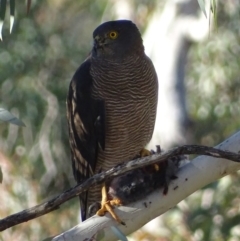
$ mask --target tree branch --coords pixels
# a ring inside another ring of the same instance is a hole
[[[0,221],[0,232],[8,228],[24,222],[25,222],[43,215],[59,208],[61,204],[77,196],[91,187],[91,186],[102,183],[106,180],[123,174],[131,170],[148,165],[164,161],[169,158],[179,155],[194,154],[200,154],[214,157],[216,158],[225,158],[233,161],[234,162],[240,162],[240,155],[227,151],[216,149],[209,147],[193,145],[178,147],[163,153],[137,159],[120,165],[105,172],[96,175],[86,181],[82,184],[68,190],[48,201],[31,208],[27,209],[15,214],[9,216],[1,220]],[[88,226],[87,230],[91,229],[89,225],[93,221],[88,221],[91,220],[99,220],[96,222],[100,222],[97,227],[98,228],[91,231],[94,231],[88,234],[90,235],[102,229],[102,228],[107,226],[115,224],[112,220],[106,217],[93,217],[80,225],[82,227]],[[233,136],[217,147],[218,148],[231,150],[229,143],[232,143],[233,138],[239,144],[240,136],[240,132],[239,132]],[[126,221],[132,219],[125,217],[130,214],[126,214],[121,218],[127,222],[128,227],[133,221]],[[217,166],[221,166],[221,159],[220,159],[218,165],[215,159],[211,159]],[[238,149],[233,147],[232,151],[239,151],[240,145],[238,145]],[[230,162],[235,166],[240,167],[240,164]],[[78,237],[72,240],[85,240]],[[184,170],[190,165],[192,165],[192,163],[184,166]],[[203,160],[209,160],[210,158],[203,157]],[[180,179],[180,175],[177,181],[177,183]],[[169,195],[164,197],[168,199]],[[118,213],[120,210],[124,207],[120,207]],[[159,197],[159,190],[157,194]],[[146,220],[145,222],[149,221],[150,219]],[[68,233],[66,232],[62,237]],[[60,238],[55,240],[61,240]],[[234,169],[235,172],[237,169]],[[178,187],[180,184],[177,184]],[[132,205],[135,207],[135,204]],[[157,216],[161,214],[155,215]],[[193,159],[196,160],[197,158]]]
[[[189,153],[193,154],[192,150],[197,150],[198,155],[203,149],[206,155],[214,156],[212,157],[200,156],[194,159],[189,163],[180,168],[178,174],[178,178],[170,183],[168,194],[164,196],[159,190],[157,190],[143,200],[140,200],[127,206],[116,207],[115,210],[117,214],[126,224],[126,226],[121,225],[116,223],[108,214],[103,217],[94,216],[84,222],[61,234],[53,239],[53,241],[83,241],[90,240],[96,233],[100,232],[101,238],[109,241],[117,239],[111,230],[110,226],[117,226],[125,235],[129,234],[138,229],[154,218],[164,213],[168,210],[173,207],[179,202],[197,190],[222,177],[231,173],[235,172],[240,169],[239,155],[233,153],[233,158],[234,162],[230,162],[224,158],[229,158],[231,159],[231,155],[228,151],[236,152],[236,153],[240,152],[240,131],[222,143],[215,147],[221,149],[219,152],[214,149],[201,147],[198,150],[197,146],[186,146],[174,149],[165,153],[159,157],[159,161],[164,157],[169,157],[169,153],[185,154],[186,147]],[[156,156],[153,156],[136,161],[141,163],[142,160],[147,159],[150,163],[154,163]],[[225,157],[223,158],[215,159],[221,156],[222,153]],[[221,150],[228,150],[227,152],[222,152]],[[116,173],[120,173],[117,170]]]

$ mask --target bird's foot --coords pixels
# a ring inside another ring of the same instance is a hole
[[[100,216],[104,216],[106,212],[109,212],[112,217],[119,223],[123,225],[125,225],[125,224],[118,216],[114,211],[113,208],[114,204],[116,206],[120,206],[121,204],[121,200],[116,198],[117,199],[109,200],[108,201],[106,185],[104,183],[104,186],[102,188],[102,195],[101,208],[98,210],[96,214]]]
[[[140,152],[140,157],[142,157],[149,156],[153,154],[152,152],[144,148],[142,148]],[[159,171],[159,165],[157,164],[153,164],[156,171]]]
[[[140,156],[142,157],[149,156],[152,154],[150,151],[144,148],[142,148],[140,152]]]
[[[96,214],[100,216],[104,216],[106,212],[109,212],[110,214],[113,218],[114,219],[118,222],[124,225],[126,224],[117,216],[117,215],[113,210],[113,208],[114,204],[116,206],[122,205],[118,203],[120,203],[120,200],[119,199],[113,200],[109,200],[104,203],[102,201],[101,207],[97,212]]]

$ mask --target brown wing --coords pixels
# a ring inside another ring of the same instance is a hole
[[[104,150],[105,140],[105,114],[104,101],[100,100],[95,100],[91,98],[92,81],[93,81],[90,73],[91,63],[88,58],[78,69],[71,80],[67,100],[67,115],[69,130],[69,137],[71,152],[73,173],[77,183],[81,183],[92,175],[93,175],[97,160],[98,150],[99,146]],[[83,222],[86,218],[87,210],[87,197],[88,193],[87,192],[80,195],[81,212],[82,220]]]

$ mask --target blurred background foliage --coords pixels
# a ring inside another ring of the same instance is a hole
[[[34,0],[29,15],[26,15],[26,5],[19,1],[16,2],[16,19],[13,29],[13,33],[9,35],[9,23],[6,16],[3,31],[3,40],[0,44],[0,105],[11,112],[25,123],[25,128],[4,123],[0,123],[0,163],[3,173],[3,182],[0,186],[1,197],[0,210],[0,218],[4,217],[44,201],[61,192],[71,186],[75,185],[71,170],[68,140],[65,103],[69,82],[74,72],[82,61],[86,58],[91,48],[92,38],[92,32],[102,21],[114,19],[115,14],[111,6],[116,2],[108,0],[86,1],[55,0],[39,1]],[[240,81],[239,77],[240,61],[240,30],[239,19],[240,5],[237,0],[219,1],[217,9],[217,16],[218,26],[204,42],[191,47],[186,68],[186,84],[188,109],[193,123],[192,129],[193,143],[213,146],[228,137],[239,129],[240,115]],[[238,174],[234,176],[227,177],[199,191],[182,202],[177,207],[163,216],[158,232],[152,232],[145,230],[139,230],[131,236],[133,240],[184,240],[228,240],[235,241],[240,240]],[[78,221],[78,198],[66,203],[58,210],[44,216],[9,229],[0,234],[0,240],[41,240],[49,236],[53,236],[74,226]],[[142,33],[147,27],[149,18],[155,9],[157,1],[149,0],[131,0],[134,11],[134,19]]]
[[[209,38],[203,43],[192,47],[189,56],[189,60],[187,68],[188,75],[186,80],[188,100],[189,110],[195,123],[194,132],[194,136],[197,142],[203,144],[213,146],[228,136],[234,133],[239,129],[240,105],[240,77],[239,72],[240,60],[239,56],[240,52],[240,26],[238,23],[240,15],[240,6],[238,1],[219,1],[218,8],[218,25],[213,32],[209,33]]]

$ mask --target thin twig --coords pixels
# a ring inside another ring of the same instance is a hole
[[[161,162],[175,156],[184,155],[194,154],[211,156],[217,158],[221,158],[228,159],[235,162],[240,162],[240,155],[232,152],[226,151],[221,150],[210,147],[194,145],[184,145],[186,146],[177,147],[163,153],[145,157],[141,158],[121,164],[105,172],[95,175],[87,180],[83,183],[67,190],[54,198],[41,204],[14,214],[0,220],[0,231],[4,230],[11,227],[38,217],[48,213],[59,208],[61,204],[77,196],[81,193],[87,190],[94,185],[103,183],[105,180],[113,178],[123,174],[128,171],[136,169],[144,166]]]

